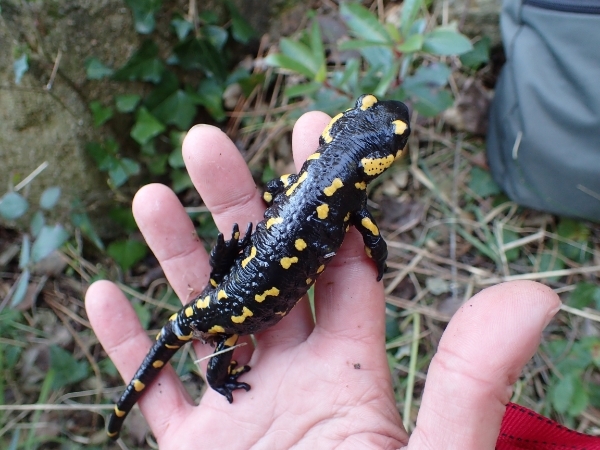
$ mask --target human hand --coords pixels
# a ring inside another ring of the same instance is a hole
[[[195,449],[200,445],[213,448],[242,449],[334,448],[415,449],[493,449],[506,403],[510,400],[511,386],[538,345],[543,327],[559,307],[558,297],[549,289],[536,283],[524,282],[500,285],[481,292],[459,310],[447,328],[429,372],[417,426],[409,441],[396,407],[385,350],[385,307],[382,283],[377,283],[375,265],[365,256],[361,234],[351,229],[340,251],[315,285],[315,324],[306,298],[275,326],[257,335],[255,349],[247,338],[248,345],[235,350],[235,359],[242,364],[249,362],[253,369],[240,379],[253,387],[249,392],[237,391],[232,406],[219,394],[208,388],[197,407],[170,366],[166,366],[138,403],[162,449]],[[191,129],[185,140],[183,150],[188,172],[220,229],[227,236],[234,222],[242,224],[261,221],[264,205],[243,160],[233,143],[215,127],[202,126]],[[133,210],[136,221],[178,296],[186,302],[191,288],[197,293],[205,286],[210,271],[208,256],[195,233],[194,227],[174,193],[166,187],[156,184],[143,187],[134,198]],[[101,280],[90,287],[86,296],[87,312],[98,338],[125,379],[129,381],[151,344],[129,303],[114,284]],[[294,130],[292,145],[297,168],[317,148],[319,135],[330,119],[321,113],[309,113],[299,120]],[[195,341],[194,348],[200,358],[213,352],[210,347]]]

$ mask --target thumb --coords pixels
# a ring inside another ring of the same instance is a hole
[[[511,397],[513,384],[519,376],[523,367],[539,346],[542,331],[560,307],[560,299],[550,288],[535,282],[521,281],[501,284],[482,291],[462,306],[452,319],[442,337],[437,353],[431,362],[416,426],[406,450],[417,449],[455,449],[468,450],[494,449],[505,408]]]

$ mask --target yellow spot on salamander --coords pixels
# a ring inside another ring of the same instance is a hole
[[[190,317],[194,314],[193,309],[190,305],[190,307],[187,307],[184,312],[185,312],[186,317]]]
[[[249,317],[253,316],[253,313],[248,308],[244,306],[243,308],[242,315],[238,316],[233,316],[232,314],[231,318],[232,322],[237,323],[243,323],[247,317]]]
[[[408,127],[406,123],[401,120],[396,120],[392,122],[395,126],[395,134],[402,135],[406,131]]]
[[[153,362],[152,365],[154,368],[160,368],[164,366],[164,362],[160,360],[157,360]]]
[[[177,345],[175,345],[165,344],[165,347],[169,349],[178,349],[181,347]]]
[[[318,275],[319,273],[323,272],[324,268],[325,270],[325,265],[320,265],[318,269],[317,270]]]
[[[274,287],[264,291],[262,295],[260,294],[255,294],[255,300],[260,303],[264,301],[268,295],[273,296],[278,296],[280,292],[278,288]]]
[[[173,321],[176,320],[177,316],[177,313],[172,314],[169,318],[169,321]]]
[[[251,260],[255,257],[257,252],[256,247],[253,246],[250,251],[250,255],[243,260],[242,260],[241,264],[243,268],[245,268]]]
[[[263,199],[268,203],[270,203],[271,202],[273,198],[271,193],[269,192],[264,192],[263,195]]]
[[[378,101],[376,97],[372,95],[366,95],[362,100],[361,104],[360,109],[364,111],[373,106]]]
[[[227,339],[226,340],[224,344],[228,347],[230,347],[236,344],[238,337],[238,335],[233,335]]]
[[[308,156],[306,160],[315,160],[320,158],[321,154],[317,152]]]
[[[115,405],[114,410],[115,414],[117,417],[121,417],[125,416],[126,412],[121,410]]]
[[[295,189],[304,181],[305,181],[308,176],[308,172],[304,172],[298,179],[295,183],[290,186],[286,193],[287,196],[291,196]]]
[[[156,338],[154,339],[158,340],[159,340],[159,339],[161,336],[161,332],[159,332],[156,336]]]
[[[239,239],[240,235],[239,231],[238,231],[234,233],[233,238],[237,240]]]
[[[179,340],[184,341],[188,341],[192,339],[193,337],[193,331],[192,333],[191,331],[189,335],[185,335],[177,336]]]
[[[212,277],[209,281],[212,287],[217,287],[217,283]]]
[[[307,246],[306,242],[302,239],[300,238],[295,240],[295,248],[300,251],[304,250]]]
[[[373,223],[371,219],[367,217],[366,217],[361,220],[361,222],[362,226],[369,230],[373,235],[377,236],[379,235],[379,231],[377,226]]]
[[[196,308],[199,309],[203,309],[208,307],[210,303],[210,296],[207,296],[203,299],[198,299],[196,302]]]
[[[365,190],[366,188],[367,187],[365,182],[357,182],[356,181],[355,186],[358,189]]]
[[[279,312],[275,312],[276,315],[284,316],[288,313],[285,311],[281,311]]]
[[[107,433],[108,437],[112,438],[116,437],[119,433],[119,431],[111,432],[107,431]]]
[[[394,155],[389,155],[382,158],[366,158],[360,159],[365,173],[371,176],[375,176],[380,174],[390,167],[394,160]]]
[[[365,252],[369,258],[372,258],[372,252],[370,248],[365,246]]]
[[[329,210],[329,206],[326,204],[322,204],[316,208],[318,217],[320,219],[326,219],[328,216]]]
[[[340,178],[335,178],[330,186],[326,187],[323,192],[327,196],[332,196],[339,188],[343,187],[343,184]]]
[[[306,280],[306,284],[309,285],[311,284],[313,280],[311,279],[313,278],[307,278]]]
[[[220,300],[228,298],[227,294],[226,293],[222,288],[218,293],[217,296],[217,300]]]
[[[225,332],[225,330],[222,326],[216,325],[215,325],[209,329],[208,332],[209,333],[221,333]]]
[[[322,134],[322,137],[326,143],[328,143],[332,142],[333,138],[330,133],[333,126],[336,121],[340,119],[343,115],[343,113],[340,113],[334,117],[327,126],[324,130]]]
[[[140,381],[136,379],[132,382],[135,391],[140,392],[145,388],[145,384]]]
[[[347,222],[350,218],[350,212],[349,212],[345,215],[344,220],[344,222]]]
[[[271,218],[267,220],[266,224],[266,228],[269,229],[270,229],[270,227],[276,224],[282,223],[283,222],[283,218],[279,217],[275,218]],[[254,254],[256,253],[254,249]]]
[[[287,187],[289,183],[289,177],[292,175],[290,174],[285,174],[280,177],[280,179],[285,187]]]
[[[281,266],[285,269],[289,269],[293,263],[297,263],[298,262],[298,258],[296,257],[285,257],[280,260],[280,262]]]

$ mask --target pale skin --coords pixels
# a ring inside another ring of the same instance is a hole
[[[249,392],[236,391],[231,405],[219,394],[208,388],[197,407],[170,366],[166,366],[155,383],[149,388],[138,404],[162,450],[209,448],[246,449],[445,449],[478,450],[494,448],[506,403],[510,400],[513,384],[540,343],[542,330],[561,306],[556,294],[544,285],[526,281],[501,284],[481,292],[461,307],[448,325],[429,370],[415,430],[408,436],[396,406],[384,345],[385,329],[385,306],[382,282],[376,282],[376,267],[364,253],[361,236],[352,228],[340,250],[315,287],[316,325],[305,298],[280,323],[256,336],[256,348],[250,344],[236,350],[235,360],[252,365],[252,370],[240,379],[253,387]],[[189,174],[222,233],[228,236],[235,221],[244,229],[247,223],[261,220],[265,205],[240,154],[230,140],[216,127],[196,126],[188,133],[182,149]],[[182,301],[188,300],[191,291],[198,292],[206,285],[210,271],[207,252],[195,234],[194,227],[174,193],[164,185],[154,184],[141,188],[133,202],[133,214],[147,242],[161,264],[170,283]],[[129,381],[150,347],[151,339],[140,325],[130,303],[114,284],[101,280],[90,287],[85,298],[88,315],[99,340],[125,380]],[[299,119],[294,129],[292,143],[297,168],[318,147],[318,137],[331,118],[322,113],[310,112]],[[200,358],[212,353],[212,347],[195,342],[193,347]]]

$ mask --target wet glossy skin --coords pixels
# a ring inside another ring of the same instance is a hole
[[[367,254],[378,267],[378,281],[383,275],[388,249],[366,205],[366,185],[386,170],[401,153],[410,133],[408,111],[404,104],[394,101],[379,101],[370,94],[357,99],[355,107],[333,118],[322,134],[318,151],[308,157],[299,174],[285,175],[268,183],[264,198],[269,207],[251,235],[249,226],[243,239],[235,225],[231,239],[226,242],[221,234],[211,254],[211,280],[205,290],[171,317],[157,337],[157,341],[144,360],[115,407],[108,426],[108,435],[116,439],[127,414],[162,368],[179,348],[195,337],[216,344],[215,352],[232,347],[240,335],[252,334],[272,326],[284,317],[315,282],[339,249],[350,224],[362,233]],[[225,352],[211,358],[206,372],[209,385],[232,402],[232,391],[238,389],[250,390],[249,384],[237,381],[238,376],[251,369],[247,366],[237,367],[231,362],[232,352]]]

